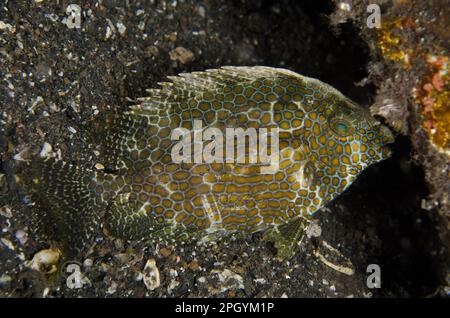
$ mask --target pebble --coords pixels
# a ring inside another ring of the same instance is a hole
[[[322,232],[322,230],[320,226],[316,223],[312,223],[307,227],[306,232],[306,234],[308,238],[314,237],[318,237],[321,236]]]
[[[193,261],[187,264],[187,268],[192,270],[195,271],[199,269],[200,268],[199,264],[197,260],[193,260]]]
[[[200,17],[205,18],[206,14],[206,11],[204,7],[203,6],[199,6],[197,10]]]
[[[231,289],[244,289],[243,279],[241,275],[237,274],[232,271],[228,269],[224,269],[223,271],[216,270],[212,270],[211,273],[213,274],[217,274],[220,282],[222,283],[220,287],[219,288],[219,292],[224,292]]]
[[[262,278],[256,278],[255,280],[254,278],[254,282],[258,284],[266,284],[267,280],[266,282],[266,279]]]
[[[151,258],[149,259],[148,259],[145,265],[143,272],[143,280],[145,285],[148,290],[153,290],[159,287],[160,285],[160,273],[158,268],[157,268],[155,259]]]
[[[345,2],[340,2],[338,6],[340,10],[347,11],[351,11],[351,5],[349,3]]]
[[[11,218],[12,217],[12,213],[11,208],[7,206],[3,206],[0,210],[0,215],[1,215],[7,218]]]
[[[95,167],[95,169],[99,170],[103,170],[105,169],[104,165],[100,163],[96,163],[94,167]]]
[[[0,276],[0,286],[4,286],[10,283],[12,280],[11,276],[5,274],[5,275]]]
[[[201,284],[206,283],[206,278],[202,276],[203,277],[199,277],[197,280],[198,283],[203,283]]]
[[[48,142],[44,142],[44,144],[43,144],[40,152],[39,155],[42,158],[50,158],[52,155],[52,146]]]
[[[83,263],[83,267],[88,268],[93,266],[93,260],[89,258],[85,259]]]
[[[170,59],[173,61],[178,61],[182,64],[186,64],[194,60],[194,56],[193,52],[183,47],[176,47],[176,48],[169,52]]]
[[[120,35],[122,35],[126,32],[126,28],[124,24],[120,21],[119,20],[116,24],[117,29]]]
[[[114,259],[115,259],[121,264],[126,264],[130,262],[133,256],[132,254],[126,253],[119,253],[115,255],[114,254]]]
[[[110,286],[109,287],[106,292],[108,293],[106,294],[114,294],[117,290],[118,284],[116,282],[112,281]]]
[[[1,238],[1,242],[8,248],[9,248],[9,249],[14,251],[15,249],[14,244],[9,240],[5,238]]]
[[[15,236],[19,241],[21,245],[23,245],[27,242],[28,238],[28,234],[23,230],[17,230],[15,234]]]
[[[0,30],[4,30],[7,29],[8,31],[12,31],[13,27],[9,24],[5,23],[2,21],[0,21]]]
[[[164,247],[160,249],[159,252],[162,255],[160,256],[166,257],[170,256],[172,252],[170,249]]]
[[[106,29],[105,39],[109,39],[113,33],[112,28],[111,29],[108,25]]]
[[[57,271],[57,264],[59,261],[61,256],[61,252],[57,249],[46,249],[40,251],[34,255],[33,259],[27,265],[32,269],[42,272],[44,272],[47,274],[51,274]]]
[[[76,129],[70,126],[68,127],[69,133],[70,131],[73,135],[74,134],[78,131]]]

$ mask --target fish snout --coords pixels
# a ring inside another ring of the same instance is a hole
[[[381,125],[379,129],[379,133],[382,139],[383,146],[384,145],[386,145],[394,143],[395,139],[394,135],[390,129],[386,126],[385,125]]]
[[[381,155],[383,159],[389,158],[391,156],[392,152],[391,148],[387,145],[394,143],[395,139],[395,137],[391,130],[386,126],[384,125],[380,125],[379,127],[378,136],[381,140]]]

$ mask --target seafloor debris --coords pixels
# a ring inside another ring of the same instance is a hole
[[[178,61],[182,64],[186,64],[194,60],[194,56],[193,52],[183,47],[176,47],[175,49],[169,52],[170,59],[174,61]]]
[[[47,274],[51,274],[55,273],[58,269],[58,265],[61,255],[60,249],[56,249],[50,248],[52,249],[48,249],[42,250],[35,254],[32,260],[27,265],[32,269]]]
[[[322,242],[321,246],[325,248],[322,255],[319,250],[320,249],[315,250],[314,255],[323,263],[327,266],[341,273],[348,275],[353,275],[355,271],[353,265],[350,260],[341,254],[338,250],[331,246],[327,242],[323,241]]]
[[[149,258],[151,259],[148,259],[145,265],[143,272],[143,281],[145,285],[148,290],[153,290],[159,287],[160,285],[160,273],[158,267],[156,266],[156,262],[154,258]]]
[[[217,275],[219,285],[215,287],[210,287],[210,293],[213,295],[227,291],[231,289],[245,289],[242,276],[226,268],[222,270],[212,270],[211,273],[213,275]]]

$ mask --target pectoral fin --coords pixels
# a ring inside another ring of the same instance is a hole
[[[302,240],[305,235],[306,229],[310,222],[309,218],[300,217],[287,224],[282,225],[271,229],[266,232],[263,237],[263,240],[273,242],[277,250],[277,257],[280,259],[288,259],[292,258],[295,253],[296,248]]]

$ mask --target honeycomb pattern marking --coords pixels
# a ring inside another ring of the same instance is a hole
[[[97,182],[91,185],[103,201],[110,205],[108,226],[113,233],[133,239],[177,239],[236,233],[250,233],[287,222],[300,216],[310,215],[345,190],[364,168],[389,156],[385,143],[392,142],[392,136],[386,127],[382,126],[363,108],[355,104],[329,85],[286,70],[266,67],[226,67],[218,69],[170,77],[171,82],[162,83],[160,89],[149,90],[150,96],[140,99],[140,103],[125,113],[110,119],[110,129],[106,137],[108,149],[103,152],[106,166],[113,161],[118,171],[113,175],[99,171],[96,175]],[[245,150],[245,163],[173,163],[171,151],[177,140],[171,140],[171,132],[178,127],[193,130],[195,120],[201,120],[203,129],[216,128],[225,133],[226,128],[261,129],[280,129],[280,169],[274,174],[261,174],[261,162],[250,163],[248,145]]]

